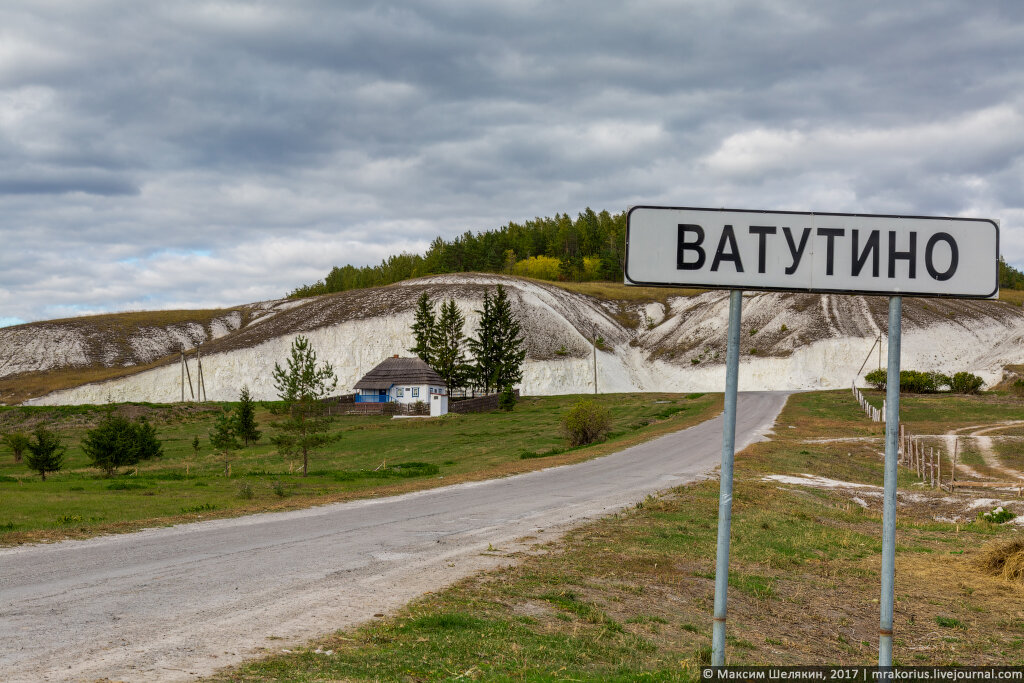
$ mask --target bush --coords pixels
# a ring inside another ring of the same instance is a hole
[[[958,372],[952,378],[949,383],[951,391],[955,393],[966,394],[974,394],[978,393],[984,383],[981,377],[967,372]]]
[[[15,463],[20,463],[29,441],[29,439],[25,434],[19,433],[9,433],[0,438],[0,441],[9,447],[13,454]]]
[[[1012,511],[1004,509],[1001,505],[993,510],[979,514],[979,519],[996,524],[1001,524],[1009,521],[1015,518],[1017,516]]]
[[[907,370],[900,372],[900,388],[901,392],[913,393],[934,393],[941,390],[941,387],[949,385],[951,381],[949,377],[940,373]]]
[[[594,401],[587,399],[580,399],[563,417],[561,423],[562,432],[572,446],[586,445],[598,440],[610,431],[611,423],[610,411],[605,407],[597,405]]]
[[[951,378],[945,374],[934,372],[923,372],[912,370],[902,370],[900,374],[900,391],[908,393],[933,393],[941,391],[948,387],[953,393],[977,393],[983,384],[983,380],[979,377],[967,372],[958,372]],[[879,369],[868,372],[863,379],[878,390],[885,390],[887,382],[887,370]]]
[[[886,389],[887,379],[887,371],[882,369],[876,369],[866,374],[864,379],[877,390],[882,391]]]
[[[506,411],[512,411],[516,404],[516,399],[513,388],[510,385],[505,387],[499,395],[498,404],[499,408]]]

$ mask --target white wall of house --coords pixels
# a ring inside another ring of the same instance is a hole
[[[389,392],[392,401],[405,404],[412,404],[418,402],[422,402],[426,404],[430,404],[432,393],[447,393],[444,387],[433,385],[404,384],[392,386]]]

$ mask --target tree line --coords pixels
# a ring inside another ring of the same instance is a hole
[[[625,230],[625,213],[595,212],[588,207],[574,219],[566,213],[519,223],[511,222],[497,229],[478,232],[467,231],[449,241],[437,236],[423,255],[407,253],[392,256],[375,266],[335,266],[323,280],[297,288],[288,296],[296,298],[384,285],[426,275],[465,272],[499,272],[542,279],[572,281],[597,280],[621,280],[624,266]]]

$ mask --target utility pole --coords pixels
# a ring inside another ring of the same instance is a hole
[[[190,393],[192,400],[195,400],[195,393],[191,379],[190,372],[188,368],[187,362],[183,345],[182,346],[182,360],[183,368],[185,375],[188,379]],[[182,398],[184,401],[184,396],[183,385],[182,388]]]
[[[180,382],[181,392],[181,402],[184,403],[184,387],[185,377],[184,354],[184,350],[182,346],[181,350],[180,363],[180,368],[181,378]]]
[[[597,337],[597,333],[596,328],[592,330],[593,338],[593,371],[594,391],[594,395],[598,394],[597,364],[597,351],[596,347]]]
[[[200,395],[200,401],[204,402],[207,400],[205,388],[205,383],[201,360],[201,344],[197,346],[197,355],[198,377],[197,381],[198,385],[197,388]]]

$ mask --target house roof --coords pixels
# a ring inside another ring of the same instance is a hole
[[[391,357],[377,365],[355,384],[354,389],[387,389],[396,384],[423,384],[446,387],[445,381],[428,365],[421,359],[417,357],[407,358]]]

